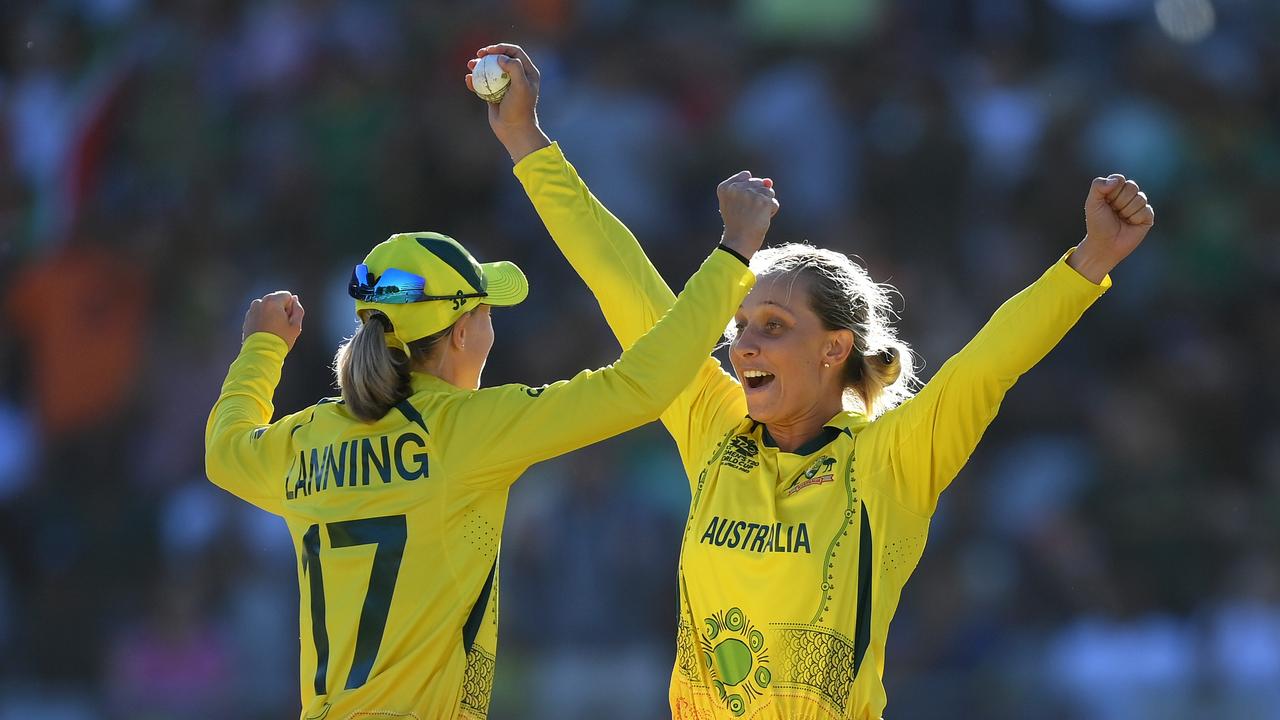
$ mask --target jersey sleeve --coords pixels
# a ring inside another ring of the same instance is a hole
[[[555,143],[523,158],[513,169],[558,247],[595,296],[610,327],[623,348],[627,348],[652,327],[674,302],[675,296],[645,254],[634,235],[594,197]],[[699,452],[712,437],[718,437],[725,428],[741,420],[747,413],[745,398],[738,382],[725,372],[715,358],[707,356],[692,381],[661,414],[661,420],[675,440],[687,469],[692,464],[691,454]]]
[[[248,337],[230,368],[219,397],[208,418],[205,434],[205,456],[206,474],[214,484],[263,509],[279,515],[282,510],[281,495],[272,483],[283,479],[291,459],[290,441],[296,415],[285,417],[275,423],[269,423],[274,410],[272,400],[288,348],[282,339],[272,333],[258,332]]]
[[[905,507],[927,516],[933,513],[939,496],[964,465],[997,412],[1007,390],[1056,345],[1090,305],[1112,285],[1109,276],[1096,286],[1066,264],[1070,251],[1039,279],[1003,304],[981,330],[961,351],[949,359],[916,396],[871,423],[860,435],[858,460],[862,476],[878,479]]]
[[[475,391],[457,403],[441,430],[451,475],[474,484],[505,483],[531,464],[574,450],[653,420],[689,382],[706,357],[727,320],[754,283],[754,276],[741,261],[723,250],[715,250],[691,278],[684,291],[661,320],[627,349],[613,365],[539,388],[511,385]]]

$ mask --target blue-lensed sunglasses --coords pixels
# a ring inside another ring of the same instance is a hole
[[[403,304],[437,300],[451,300],[458,301],[468,298],[487,298],[488,292],[469,293],[457,292],[451,295],[429,295],[425,288],[426,282],[423,277],[397,268],[389,268],[379,277],[370,272],[367,264],[359,264],[354,269],[348,288],[349,295],[356,300],[374,303]]]

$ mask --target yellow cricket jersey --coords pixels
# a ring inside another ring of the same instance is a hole
[[[509,487],[530,465],[651,421],[692,378],[755,278],[738,258],[718,249],[703,263],[667,316],[611,366],[540,388],[515,385],[465,391],[427,374],[412,375],[412,396],[374,424],[353,420],[339,399],[327,400],[270,424],[273,397],[287,349],[280,337],[263,332],[249,336],[233,364],[206,427],[206,469],[213,483],[286,520],[299,561],[302,718],[483,718],[487,714],[496,653],[498,551]]]
[[[836,415],[814,441],[792,453],[777,450],[763,425],[749,418],[742,388],[712,358],[660,418],[676,441],[690,484],[692,500],[679,563],[679,618],[669,702],[675,719],[746,718],[800,720],[811,718],[879,719],[887,702],[882,681],[886,635],[903,586],[919,561],[939,494],[961,469],[1015,380],[1044,356],[1111,283],[1095,286],[1060,260],[1035,283],[1006,302],[963,350],[946,362],[917,396],[873,421],[853,411]],[[627,229],[595,200],[555,145],[525,157],[514,169],[558,245],[590,287],[623,347],[630,345],[661,315],[674,297]]]

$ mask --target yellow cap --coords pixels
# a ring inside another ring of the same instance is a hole
[[[373,248],[363,261],[370,273],[380,276],[392,268],[423,277],[425,293],[434,299],[403,303],[356,301],[356,313],[364,322],[372,310],[380,311],[389,318],[394,328],[387,344],[404,348],[410,343],[450,327],[460,316],[481,304],[496,306],[513,306],[524,300],[528,293],[527,278],[515,264],[505,261],[480,263],[453,238],[434,232],[398,233]]]

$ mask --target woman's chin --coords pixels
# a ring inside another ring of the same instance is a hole
[[[748,413],[752,419],[758,422],[766,423],[770,422],[773,415],[772,403],[761,397],[754,397],[748,393],[747,400]]]

